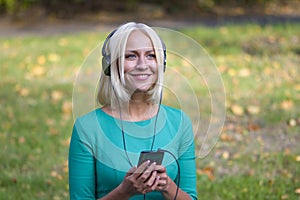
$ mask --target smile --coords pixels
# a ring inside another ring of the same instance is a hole
[[[135,79],[140,80],[144,80],[149,79],[147,78],[151,75],[149,74],[134,74],[132,75]]]

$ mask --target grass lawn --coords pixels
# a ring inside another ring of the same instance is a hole
[[[300,199],[300,134],[300,80],[300,23],[286,23],[262,26],[254,24],[235,25],[231,24],[215,27],[197,27],[179,30],[201,44],[211,56],[218,67],[223,79],[226,90],[226,120],[220,139],[211,153],[203,159],[197,159],[197,170],[199,199]],[[1,148],[0,155],[0,199],[68,199],[68,174],[67,161],[69,140],[73,124],[72,107],[72,90],[76,74],[84,60],[95,47],[104,40],[105,32],[86,32],[51,36],[30,36],[6,38],[0,38],[0,72],[1,76],[0,83],[0,144]]]

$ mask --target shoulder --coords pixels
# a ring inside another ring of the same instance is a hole
[[[76,118],[75,122],[75,126],[88,126],[94,124],[97,120],[99,113],[100,109],[98,109],[100,108],[96,109],[77,118]]]
[[[180,109],[172,107],[165,105],[161,105],[161,108],[166,114],[169,118],[171,117],[172,119],[176,119],[180,120],[185,119],[189,121],[189,118],[185,112]]]

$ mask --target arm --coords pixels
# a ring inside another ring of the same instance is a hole
[[[184,154],[180,157],[178,161],[180,168],[180,172],[177,176],[180,176],[180,184],[178,189],[177,200],[186,200],[197,199],[196,188],[196,171],[194,151],[194,145],[192,144]],[[166,200],[173,200],[175,197],[177,189],[177,183],[178,177],[175,179],[175,183],[167,174],[166,169],[164,166],[157,166],[156,170],[159,171],[158,177],[159,175],[161,180],[159,183],[158,187],[156,188],[157,190],[162,192],[162,194]]]
[[[180,179],[180,183],[177,196],[177,200],[188,200],[192,199],[195,200],[197,199],[196,184],[196,168],[195,155],[194,136],[191,122],[185,114],[182,120],[183,120],[183,124],[181,128],[181,132],[180,143],[178,150],[179,157],[178,162],[180,168],[180,172],[174,182],[172,179],[167,176],[165,169],[162,170],[162,172],[165,172],[161,174],[163,181],[159,184],[158,190],[162,191],[162,195],[163,195],[165,199],[174,199],[176,193],[178,176]]]
[[[95,192],[96,194],[95,183],[96,180],[95,175],[95,161],[93,156],[91,152],[89,152],[88,147],[84,145],[79,136],[75,126],[74,126],[71,139],[69,151],[69,186],[70,198],[71,200],[76,199],[95,199]]]

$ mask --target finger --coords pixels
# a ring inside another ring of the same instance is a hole
[[[151,187],[152,192],[153,191],[157,189],[160,179],[160,176],[157,176],[154,183]]]
[[[137,181],[142,184],[143,183],[149,179],[150,178],[154,168],[155,168],[156,163],[155,162],[151,164],[140,176]]]
[[[145,187],[149,188],[153,187],[152,186],[156,181],[157,176],[157,172],[155,171],[154,170],[151,174],[150,178],[145,182]]]
[[[155,170],[161,173],[162,173],[166,172],[166,168],[162,165],[156,165],[155,168]]]
[[[168,178],[163,178],[161,176],[158,184],[156,190],[163,191],[163,190],[167,190],[169,183],[168,182]]]
[[[144,194],[151,192],[155,190],[156,190],[157,187],[159,182],[159,176],[157,176],[154,178],[153,185],[152,183],[151,187],[147,187],[141,192]]]
[[[147,161],[143,163],[137,168],[136,169],[133,174],[134,178],[136,178],[137,179],[147,168],[149,166],[150,160]]]

